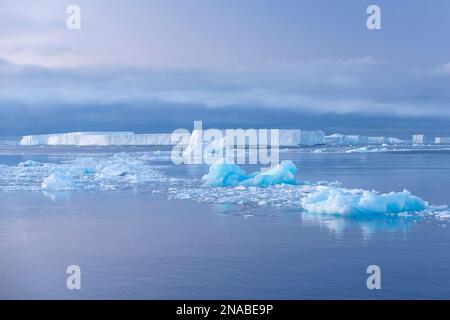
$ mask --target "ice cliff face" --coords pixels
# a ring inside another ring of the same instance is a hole
[[[20,142],[21,145],[65,145],[88,146],[128,145],[172,145],[171,138],[171,134],[162,133],[148,134],[135,134],[132,132],[74,132],[72,133],[40,135],[34,135],[24,136]]]
[[[350,135],[345,135],[336,133],[336,134],[329,135],[324,137],[324,143],[328,145],[357,145],[378,144],[399,144],[406,143],[406,141],[394,137],[374,136]]]
[[[93,146],[105,146],[114,145],[118,146],[127,145],[174,145],[175,143],[171,139],[173,134],[167,133],[135,134],[132,132],[74,132],[70,133],[23,136],[20,142],[21,145],[52,145],[56,146],[60,145]],[[326,136],[323,131],[310,131],[298,129],[279,129],[279,144],[281,147],[304,146],[309,146],[325,144],[330,145],[356,145],[379,144],[399,144],[407,142],[396,138],[379,136],[373,137],[358,135],[352,135],[334,134]],[[207,144],[202,139],[201,132],[194,130],[191,134],[187,133],[188,148],[192,149],[199,144]],[[221,130],[223,137],[226,137],[225,130]],[[226,141],[222,139],[222,144]],[[181,141],[177,138],[175,141]]]
[[[279,142],[280,146],[295,146],[304,145],[308,146],[324,144],[324,139],[325,135],[323,131],[317,130],[319,131],[309,131],[297,129],[279,129]]]
[[[175,145],[171,139],[172,133],[135,134],[132,132],[74,132],[70,133],[35,135],[24,136],[19,143],[22,145],[55,145],[99,146],[116,145]],[[298,129],[283,129],[279,131],[279,140],[280,146],[316,145],[323,144],[324,134],[322,131],[306,131]],[[196,129],[191,134],[189,144],[191,148],[195,145],[204,143],[200,134]],[[225,138],[225,132],[223,129],[223,135]]]

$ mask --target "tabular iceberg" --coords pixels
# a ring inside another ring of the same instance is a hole
[[[435,137],[435,144],[450,144],[450,137]]]
[[[374,136],[352,135],[347,135],[337,133],[330,135],[324,137],[324,143],[328,145],[357,145],[378,144],[400,144],[405,143],[405,141],[394,137]]]
[[[173,133],[162,133],[136,134],[132,132],[73,132],[67,133],[36,135],[23,136],[19,144],[24,145],[52,145],[56,146],[60,145],[85,146],[129,145],[174,145],[174,141],[180,141],[179,138],[172,140]],[[321,131],[308,131],[297,129],[279,129],[279,142],[280,146],[289,146],[314,145],[323,144],[325,134]],[[193,130],[192,134],[188,133],[184,134],[189,138],[189,148],[193,148],[200,144],[206,144],[202,139],[201,131]],[[223,137],[227,137],[225,130],[221,130]]]
[[[39,135],[31,135],[23,137],[20,142],[21,145],[52,145],[56,146],[61,145],[91,146],[124,145],[173,145],[171,140],[172,134],[164,133],[142,134],[135,134],[132,132],[73,132],[71,133]]]
[[[318,130],[314,131],[310,131],[298,129],[279,129],[279,146],[299,146],[303,145],[307,146],[324,144],[324,139],[325,135],[323,131]]]

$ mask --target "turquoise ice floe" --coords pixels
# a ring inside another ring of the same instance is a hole
[[[293,185],[297,184],[295,177],[297,172],[297,168],[293,162],[288,160],[283,161],[279,164],[268,170],[256,172],[248,174],[236,164],[227,163],[221,159],[210,166],[208,174],[204,175],[202,178],[208,186],[256,186],[263,187],[280,184],[289,184]]]
[[[428,207],[428,203],[420,198],[411,194],[407,189],[400,192],[393,192],[382,194],[375,191],[356,189],[350,189],[325,186],[317,186],[314,191],[309,194],[305,197],[301,199],[301,204],[304,209],[310,213],[323,214],[351,215],[390,214],[396,214],[404,212],[416,212],[424,210]]]

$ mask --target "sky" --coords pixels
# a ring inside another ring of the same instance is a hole
[[[419,132],[450,137],[450,51],[450,2],[445,0],[423,1],[388,1],[342,0],[338,1],[264,0],[180,0],[128,1],[82,0],[56,1],[0,0],[0,135],[4,136],[73,131],[102,131],[169,132],[177,128],[191,129],[194,120],[203,120],[204,126],[223,128],[234,127],[323,129],[327,134],[336,132],[360,134],[406,136]],[[366,26],[366,7],[376,3],[381,9],[381,30],[368,30]],[[66,26],[67,8],[72,3],[81,8],[81,30],[68,30]]]

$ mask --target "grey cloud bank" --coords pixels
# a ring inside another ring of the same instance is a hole
[[[426,69],[394,67],[388,64],[377,62],[370,58],[352,60],[318,61],[269,66],[257,69],[219,70],[157,69],[111,66],[103,66],[52,68],[30,65],[19,65],[0,59],[0,134],[4,135],[13,132],[23,134],[53,132],[64,123],[72,123],[71,129],[79,130],[88,128],[96,130],[124,129],[128,130],[151,129],[157,120],[156,130],[174,129],[178,125],[198,119],[224,125],[254,124],[263,127],[275,125],[278,119],[284,128],[293,121],[285,121],[295,115],[295,119],[302,118],[310,126],[315,122],[318,128],[342,125],[341,131],[349,126],[369,126],[381,119],[389,119],[399,127],[413,123],[420,124],[422,128],[429,123],[439,123],[450,120],[450,73],[447,65]]]

